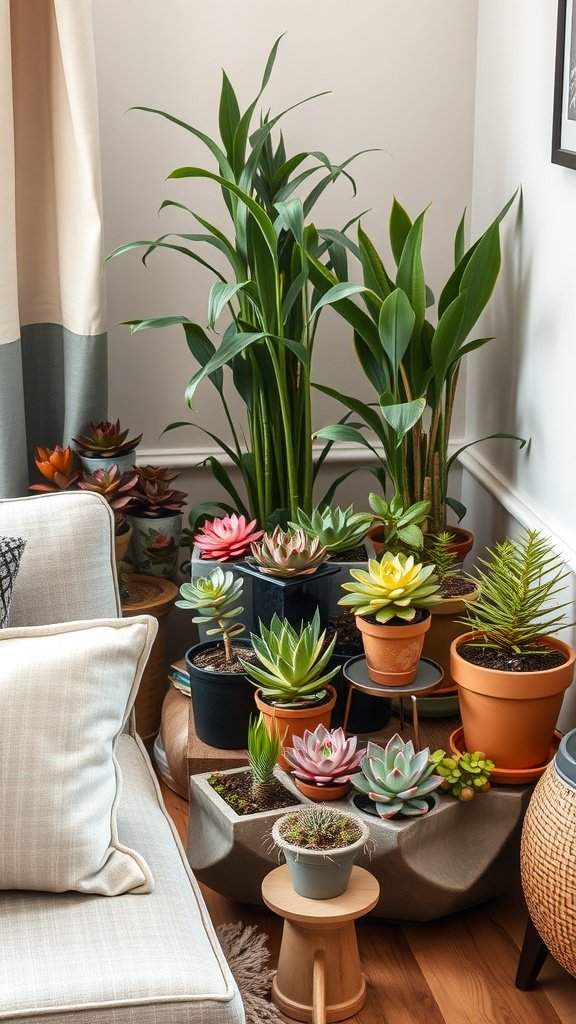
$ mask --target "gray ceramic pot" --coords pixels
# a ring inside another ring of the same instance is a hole
[[[348,846],[328,851],[307,850],[289,843],[281,834],[282,824],[288,815],[284,815],[273,824],[272,838],[276,846],[282,850],[286,860],[295,892],[302,896],[313,899],[329,899],[341,895],[347,888],[356,856],[365,846],[370,836],[370,831],[366,824],[354,815],[349,815],[360,827],[362,831],[360,838]]]

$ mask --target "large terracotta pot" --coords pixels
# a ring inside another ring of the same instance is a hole
[[[460,709],[467,751],[482,750],[498,767],[516,769],[532,768],[549,760],[551,744],[564,693],[572,680],[576,651],[555,637],[545,637],[545,645],[563,653],[567,659],[565,663],[554,668],[531,672],[513,672],[499,671],[474,665],[462,658],[458,652],[458,647],[481,636],[477,633],[467,633],[453,641],[451,648],[451,674],[458,684]]]
[[[431,620],[430,612],[425,610],[424,617],[415,622],[407,622],[399,624],[381,624],[359,616],[355,617],[357,627],[361,631],[366,659],[368,676],[373,682],[396,689],[413,681],[416,675],[426,632],[430,628]]]
[[[272,719],[276,719],[280,734],[283,738],[282,747],[289,747],[293,745],[293,735],[303,736],[306,729],[313,732],[318,725],[322,724],[328,729],[330,725],[331,714],[336,702],[337,695],[335,689],[329,684],[326,688],[329,695],[324,702],[302,707],[287,707],[280,704],[273,705],[263,700],[260,689],[255,692],[255,700],[258,710],[262,713],[269,731],[271,731]],[[277,763],[288,772],[292,767],[281,753]]]
[[[430,628],[425,635],[422,655],[441,665],[444,671],[444,675],[441,688],[435,691],[436,695],[444,691],[455,690],[457,685],[450,672],[450,650],[453,641],[467,632],[467,626],[458,621],[464,614],[468,603],[477,599],[479,592],[478,587],[474,586],[469,595],[464,598],[460,596],[444,598],[437,604],[431,607],[431,623]]]

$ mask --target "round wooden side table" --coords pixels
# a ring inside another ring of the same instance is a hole
[[[285,1015],[295,1020],[320,1024],[344,1020],[352,1016],[363,1006],[366,999],[366,985],[361,970],[354,922],[373,908],[379,899],[379,885],[372,873],[354,865],[349,886],[343,894],[332,899],[314,900],[295,894],[286,864],[267,874],[262,883],[262,896],[266,906],[285,919],[277,971],[272,986],[272,1000]]]
[[[179,593],[177,586],[171,582],[158,577],[141,574],[126,574],[125,580],[129,596],[122,601],[122,611],[123,617],[141,614],[150,614],[158,620],[159,628],[140,685],[135,704],[136,728],[141,739],[148,745],[152,744],[160,728],[162,704],[168,689],[166,655],[166,617],[173,605]]]

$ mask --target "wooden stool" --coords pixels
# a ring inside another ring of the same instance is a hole
[[[262,882],[262,897],[267,906],[285,919],[278,967],[272,986],[272,1000],[285,1015],[295,1020],[322,1024],[344,1020],[352,1016],[363,1006],[366,999],[366,985],[361,970],[354,921],[377,905],[380,885],[371,873],[354,865],[349,886],[343,894],[332,899],[316,900],[296,895],[291,883],[287,865],[283,865],[267,875]]]

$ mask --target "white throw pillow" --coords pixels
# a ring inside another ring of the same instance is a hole
[[[154,883],[149,869],[141,854],[122,845],[117,836],[116,814],[121,790],[121,775],[115,752],[117,739],[128,719],[158,626],[156,619],[145,615],[132,618],[73,622],[63,624],[8,628],[0,631],[0,888],[79,892],[109,895],[150,892]]]

